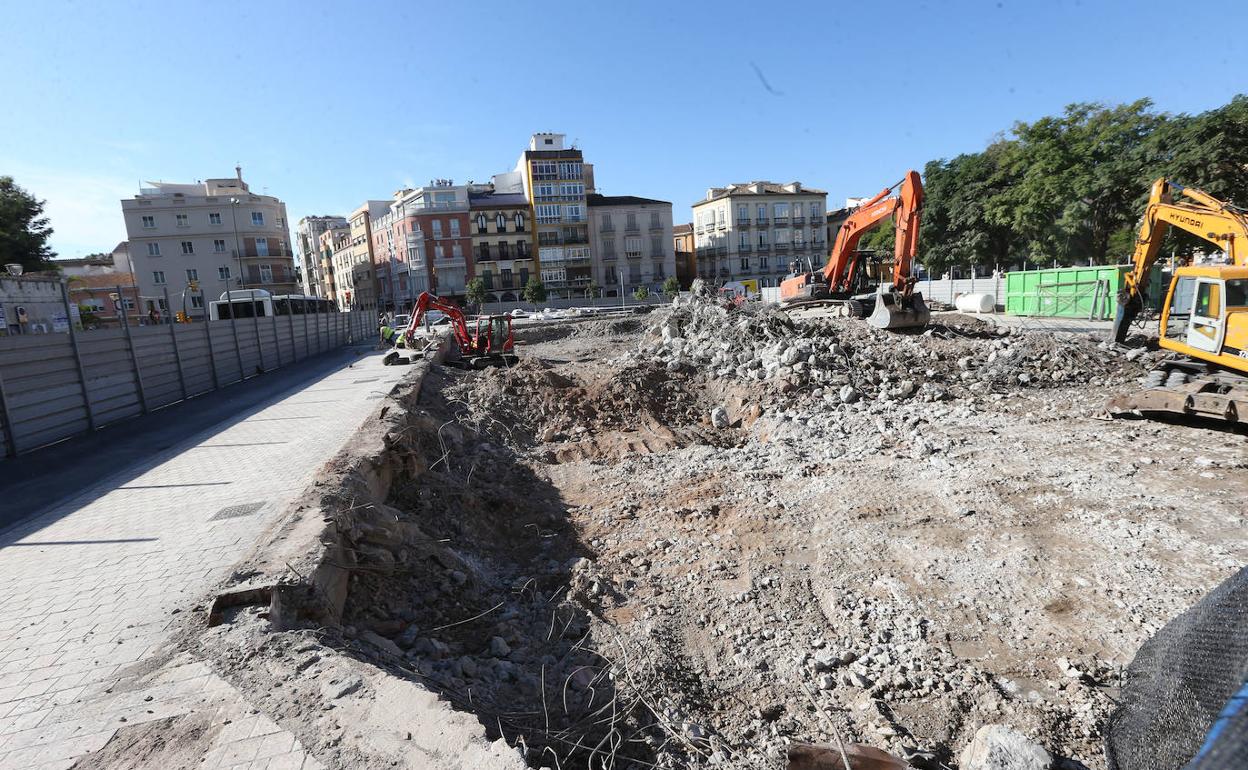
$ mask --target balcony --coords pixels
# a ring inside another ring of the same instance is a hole
[[[769,218],[765,216],[755,217],[755,222],[756,226],[763,227],[767,227],[769,223]]]
[[[638,251],[634,252],[628,252],[626,251],[625,255],[626,259],[640,259],[642,256],[642,252]]]
[[[652,232],[660,232],[664,229],[661,221],[657,222],[651,221],[648,229]]]
[[[604,261],[614,261],[618,258],[615,252],[610,252],[608,253],[604,253],[602,257]]]
[[[774,247],[776,251],[789,251],[791,247],[791,243],[785,242],[783,243],[777,243]]]
[[[625,225],[624,231],[627,233],[640,233],[640,228],[638,224],[634,222]]]
[[[795,225],[804,225],[805,219],[804,215],[794,215],[792,218],[792,223]]]
[[[736,220],[736,224],[739,229],[749,229],[752,225],[752,221],[748,218],[739,218]]]
[[[665,253],[661,250],[656,251],[652,250],[649,256],[653,259],[662,259],[666,257]]]
[[[770,254],[772,249],[771,244],[758,244],[754,249],[760,254]]]
[[[752,245],[747,243],[748,244],[739,244],[737,250],[740,253],[748,253],[752,251]]]
[[[613,224],[608,224],[600,226],[599,231],[602,233],[614,233],[616,229]]]

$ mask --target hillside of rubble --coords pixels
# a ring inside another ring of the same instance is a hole
[[[427,539],[353,578],[343,621],[345,637],[401,657],[417,679],[481,721],[490,737],[516,747],[534,768],[779,767],[791,742],[844,740],[879,747],[919,767],[959,767],[961,753],[981,726],[1007,725],[1066,767],[1103,768],[1102,737],[1123,667],[1143,640],[1243,562],[1248,546],[1231,534],[1243,526],[1245,439],[1195,427],[1103,419],[1100,408],[1110,395],[1136,385],[1155,353],[1114,349],[1094,337],[997,328],[970,317],[940,313],[923,333],[891,334],[847,318],[798,323],[775,309],[726,310],[708,302],[686,300],[641,318],[603,319],[518,332],[520,365],[482,372],[431,370],[420,395],[420,476],[395,484],[388,502]]]

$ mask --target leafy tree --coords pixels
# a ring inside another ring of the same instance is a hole
[[[641,285],[636,287],[633,293],[633,296],[636,300],[641,301],[647,299],[650,295],[649,289],[645,285]]]
[[[47,219],[43,214],[44,201],[40,201],[15,183],[11,176],[0,176],[0,264],[20,263],[27,272],[52,268],[50,261],[55,255],[48,244],[52,231]]]
[[[466,300],[476,306],[479,313],[481,305],[485,302],[487,294],[483,279],[479,277],[475,277],[467,282],[465,289]]]
[[[543,283],[536,277],[530,277],[526,285],[523,290],[523,297],[526,301],[535,306],[545,301],[547,297],[547,293]]]
[[[666,279],[662,285],[662,291],[665,296],[669,298],[674,297],[679,294],[680,288],[678,280],[673,276],[671,276]]]

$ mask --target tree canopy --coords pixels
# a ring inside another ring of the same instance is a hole
[[[50,261],[55,255],[48,243],[52,230],[43,212],[44,203],[16,184],[12,176],[0,176],[0,264],[19,263],[27,272],[52,268]]]
[[[1164,176],[1240,205],[1248,205],[1248,97],[1240,95],[1224,106],[1194,116],[1158,113],[1148,99],[1114,107],[1084,103],[1069,105],[1062,114],[1019,123],[980,152],[928,162],[923,173],[926,195],[920,239],[921,262],[935,273],[955,264],[1013,263],[1022,260],[1043,264],[1117,263],[1129,260],[1137,226],[1153,179]],[[1174,236],[1166,248],[1185,252],[1201,246],[1196,240]]]

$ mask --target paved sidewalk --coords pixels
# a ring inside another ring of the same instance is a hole
[[[0,533],[0,575],[7,589],[0,597],[0,768],[67,768],[82,755],[99,750],[115,736],[129,741],[145,722],[195,720],[203,735],[193,768],[238,767],[272,770],[320,766],[304,754],[294,737],[248,707],[230,686],[197,661],[162,658],[171,625],[245,553],[259,534],[379,404],[378,399],[410,369],[382,366],[380,353],[361,351],[360,357],[290,391],[265,400],[166,449],[116,468],[115,474],[31,519]],[[169,420],[178,420],[177,406],[165,411]]]

